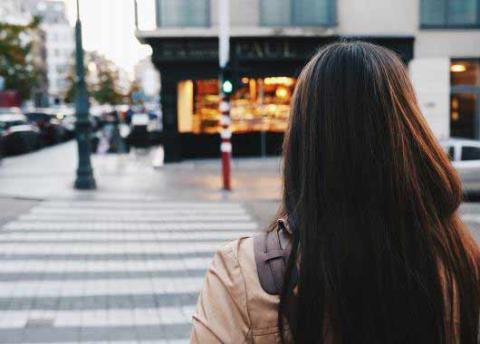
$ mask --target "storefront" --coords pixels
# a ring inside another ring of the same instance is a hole
[[[231,98],[231,117],[232,121],[231,128],[232,132],[238,134],[253,132],[277,132],[282,133],[286,130],[290,109],[289,105],[296,81],[293,77],[277,77],[255,78],[242,77],[237,90]],[[177,103],[178,127],[180,133],[209,134],[218,134],[220,130],[219,93],[218,79],[208,80],[185,80],[178,83],[178,99]]]
[[[307,60],[312,56],[319,47],[339,39],[339,37],[304,36],[300,37],[235,37],[231,39],[231,62],[238,78],[239,87],[232,98],[232,139],[234,156],[280,155],[283,136],[287,126],[290,109],[289,105],[296,82],[296,78]],[[220,115],[218,109],[219,99],[218,81],[218,45],[216,37],[186,37],[178,38],[148,37],[143,40],[153,47],[153,63],[161,73],[162,83],[161,97],[163,113],[165,157],[167,161],[176,161],[189,158],[219,157],[219,123]],[[407,64],[413,58],[413,37],[361,37],[361,39],[385,46],[397,52]]]

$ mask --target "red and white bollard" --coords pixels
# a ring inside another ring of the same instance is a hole
[[[223,187],[224,190],[231,190],[231,158],[232,150],[231,137],[232,135],[230,127],[231,122],[230,111],[230,99],[228,95],[222,94],[222,99],[220,104],[221,120],[222,129],[221,130],[221,144],[220,148],[222,157],[222,165]]]

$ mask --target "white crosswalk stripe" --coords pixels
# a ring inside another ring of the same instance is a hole
[[[192,221],[204,222],[207,221],[211,222],[224,221],[250,221],[250,217],[247,213],[243,212],[224,213],[220,215],[214,212],[198,214],[193,214],[181,212],[174,213],[170,211],[170,212],[150,214],[141,214],[141,216],[135,216],[132,220],[132,214],[127,214],[117,213],[113,215],[109,213],[103,214],[93,213],[88,215],[88,220],[91,221],[109,222],[113,221],[124,222],[151,222],[160,221],[164,222],[177,221],[180,216],[183,222]],[[20,216],[20,220],[27,221],[81,221],[85,220],[85,214],[72,211],[68,213],[33,213]]]
[[[66,214],[73,215],[77,214],[86,215],[115,215],[136,216],[140,218],[147,215],[187,215],[199,215],[206,214],[215,216],[230,215],[235,215],[246,214],[245,210],[241,208],[226,208],[214,209],[208,208],[204,209],[198,208],[190,210],[185,208],[175,209],[174,208],[168,209],[138,209],[134,210],[128,209],[113,209],[97,208],[99,209],[82,207],[76,208],[63,208],[39,207],[32,210],[32,214]]]
[[[88,232],[64,232],[60,231],[46,232],[37,231],[24,233],[20,232],[7,232],[0,236],[0,242],[11,241],[21,241],[25,243],[52,241],[61,241],[66,240],[73,241],[77,240],[106,241],[143,241],[147,242],[156,241],[201,240],[232,240],[245,234],[245,231],[215,231],[189,232],[167,231],[155,232],[155,231],[139,233],[132,231]]]
[[[184,306],[182,307],[169,307],[135,310],[101,310],[61,311],[32,311],[28,313],[21,311],[4,311],[0,317],[6,321],[0,321],[0,328],[23,328],[30,319],[39,319],[52,318],[54,327],[77,327],[81,326],[96,327],[107,327],[128,326],[133,325],[142,326],[168,324],[191,323],[191,315],[195,308],[191,306]]]
[[[177,231],[182,230],[241,230],[246,231],[257,230],[257,225],[252,222],[226,222],[222,223],[216,222],[195,222],[193,223],[180,221],[176,222],[152,223],[129,223],[117,222],[105,223],[85,220],[81,222],[70,222],[72,221],[46,223],[42,222],[19,221],[10,223],[3,227],[7,230],[57,230],[61,231],[66,230],[117,230],[154,230],[158,231],[167,230],[173,230]]]
[[[61,202],[57,201],[51,201],[42,205],[43,209],[53,208],[54,209],[64,208],[77,209],[85,208],[104,209],[110,210],[115,209],[141,209],[139,210],[152,209],[158,210],[165,209],[183,210],[208,209],[212,209],[216,211],[223,209],[228,209],[243,210],[243,208],[240,204],[236,203],[198,202],[141,202],[137,201],[133,202],[119,202],[97,201],[65,201]]]
[[[134,279],[112,279],[98,280],[66,281],[24,281],[0,282],[0,295],[4,297],[14,298],[23,297],[52,297],[60,295],[64,297],[89,296],[100,295],[132,295],[176,293],[190,293],[199,291],[202,284],[203,278],[173,278]]]
[[[99,272],[111,273],[112,272],[125,272],[146,271],[150,272],[159,271],[172,271],[194,269],[206,269],[212,258],[185,258],[183,259],[174,259],[168,260],[164,259],[148,260],[130,260],[126,261],[98,260],[82,260],[78,261],[64,260],[19,260],[13,261],[0,265],[0,273],[21,273],[25,274],[42,272],[47,273],[59,273],[82,272],[86,273]]]
[[[10,244],[0,243],[0,253],[7,255],[23,254],[38,255],[43,255],[47,254],[53,256],[57,255],[76,254],[92,255],[105,254],[157,254],[190,253],[212,253],[221,247],[223,243],[215,241],[216,242],[184,243],[154,243],[150,242],[144,243],[93,243],[83,244],[59,243],[51,243],[47,245],[39,245],[27,243],[23,244]]]
[[[47,343],[55,336],[55,343],[86,342],[133,343],[141,341],[136,336],[144,330],[149,332],[149,340],[142,339],[141,343],[187,343],[196,299],[203,282],[203,276],[215,251],[227,242],[242,236],[254,234],[259,228],[242,205],[234,203],[163,202],[87,201],[64,200],[43,202],[15,220],[3,226],[0,231],[0,342],[42,324],[52,330],[43,332],[46,338],[35,337],[35,343]],[[90,338],[82,328],[93,331]],[[115,329],[127,329],[116,334]],[[170,333],[170,337],[164,338],[164,333]]]

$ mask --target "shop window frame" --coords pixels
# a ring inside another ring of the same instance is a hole
[[[337,17],[337,10],[338,0],[326,0],[331,3],[330,6],[330,10],[328,13],[326,21],[321,23],[317,22],[299,22],[296,18],[295,13],[295,9],[293,5],[293,0],[289,0],[289,21],[278,25],[265,23],[264,16],[264,12],[262,4],[265,0],[259,0],[258,6],[259,16],[259,26],[264,27],[334,27],[338,25]]]
[[[157,28],[162,29],[167,28],[165,29],[180,28],[207,28],[211,27],[211,0],[202,0],[206,2],[205,17],[205,25],[185,25],[181,24],[171,25],[166,25],[162,23],[162,17],[161,4],[163,0],[156,0],[156,24]],[[198,0],[188,0],[191,1],[200,1]]]
[[[430,0],[420,0],[419,5],[419,12],[420,14],[419,19],[420,23],[419,27],[423,30],[440,30],[451,29],[455,30],[456,29],[460,30],[469,29],[480,29],[480,0],[477,0],[476,23],[472,24],[460,24],[456,23],[452,24],[449,23],[449,16],[448,9],[450,0],[441,0],[446,9],[443,20],[443,23],[439,24],[429,24],[423,23],[423,3],[426,1],[432,1]]]

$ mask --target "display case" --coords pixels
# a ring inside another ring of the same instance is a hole
[[[231,97],[231,129],[233,133],[264,132],[284,132],[287,128],[290,109],[290,103],[296,79],[285,77],[249,78],[245,77],[241,79],[241,85]],[[219,105],[220,101],[218,79],[207,80],[185,81],[193,86],[193,91],[181,93],[187,87],[179,87],[179,99],[182,103],[178,105],[179,111],[179,128],[185,128],[184,123],[191,123],[186,131],[199,134],[208,134],[219,133],[221,129]],[[191,106],[184,102],[192,102]]]

